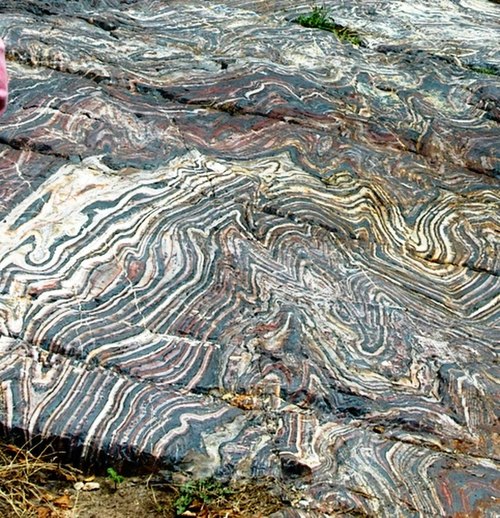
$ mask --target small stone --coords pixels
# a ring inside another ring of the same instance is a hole
[[[175,473],[172,473],[172,475],[171,479],[175,485],[176,484],[181,485],[189,481],[189,477],[181,473],[177,473],[179,472]]]
[[[82,488],[83,491],[90,491],[99,490],[100,488],[100,483],[96,482],[87,482],[89,483],[85,483]]]
[[[82,482],[77,482],[74,484],[74,488],[77,492],[78,491],[82,490],[85,484]]]

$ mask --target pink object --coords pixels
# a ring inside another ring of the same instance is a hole
[[[7,105],[8,95],[8,77],[6,68],[5,57],[5,47],[3,42],[0,38],[0,116],[5,110]]]

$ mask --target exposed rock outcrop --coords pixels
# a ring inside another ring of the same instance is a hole
[[[498,372],[495,347],[499,334],[499,5],[485,1],[363,1],[327,2],[336,21],[360,33],[361,47],[341,42],[329,32],[301,27],[292,21],[310,5],[289,1],[14,1],[0,6],[0,35],[6,41],[12,102],[0,122],[0,422],[4,433],[55,440],[74,459],[103,463],[109,455],[124,462],[154,462],[191,471],[197,476],[272,475],[299,482],[310,499],[308,513],[360,512],[372,516],[467,516],[494,513],[498,478]]]

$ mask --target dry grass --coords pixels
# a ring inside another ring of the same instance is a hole
[[[70,506],[69,498],[57,497],[47,490],[46,486],[47,480],[59,479],[74,482],[77,478],[77,470],[73,468],[63,467],[58,463],[51,461],[50,456],[46,452],[36,455],[29,450],[8,444],[0,443],[0,515],[5,516],[19,517],[44,516],[59,516],[62,511]]]

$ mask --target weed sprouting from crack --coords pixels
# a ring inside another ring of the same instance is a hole
[[[292,21],[306,28],[314,28],[323,30],[334,33],[340,41],[347,42],[356,45],[360,45],[362,41],[359,35],[355,31],[337,23],[333,19],[330,15],[330,10],[324,6],[313,6],[311,12],[308,14],[302,15]]]
[[[498,69],[491,65],[480,66],[478,65],[468,65],[467,68],[472,71],[481,74],[496,76],[500,76],[500,72]]]

